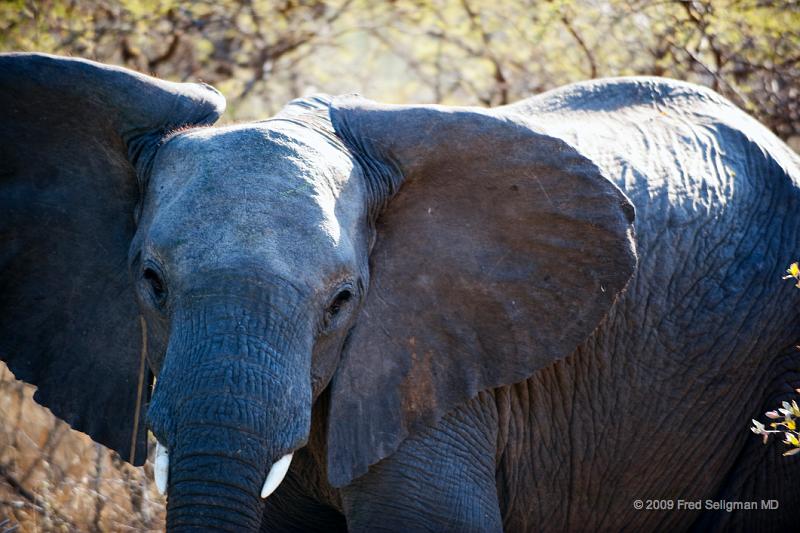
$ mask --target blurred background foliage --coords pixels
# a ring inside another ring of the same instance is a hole
[[[357,92],[380,101],[483,105],[500,105],[573,81],[596,77],[644,74],[673,77],[710,86],[755,116],[798,151],[800,147],[800,0],[380,0],[201,0],[189,3],[170,0],[42,0],[0,0],[0,51],[41,51],[78,56],[121,65],[172,80],[202,80],[219,88],[230,102],[225,121],[267,118],[292,98],[316,92],[338,93]],[[0,531],[139,531],[163,528],[163,501],[152,488],[150,464],[143,470],[132,468],[84,435],[73,432],[31,401],[31,389],[20,383],[0,363]]]
[[[171,0],[48,0],[35,2],[20,0],[0,4],[0,50],[36,50],[75,55],[126,66],[173,80],[203,80],[218,87],[229,98],[229,120],[263,118],[274,113],[288,100],[315,91],[333,93],[357,92],[382,101],[483,105],[502,104],[570,82],[593,77],[644,74],[667,76],[709,85],[760,119],[784,139],[800,136],[800,0],[505,0],[501,2],[482,0],[202,0],[188,3]]]

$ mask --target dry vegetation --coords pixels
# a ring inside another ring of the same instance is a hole
[[[106,448],[91,441],[88,436],[73,430],[31,399],[35,389],[16,380],[4,364],[0,363],[0,412],[2,416],[0,427],[0,532],[162,531],[164,521],[164,499],[158,494],[152,481],[152,466],[151,461],[142,469],[132,467]]]

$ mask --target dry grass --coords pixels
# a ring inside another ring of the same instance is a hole
[[[152,457],[143,469],[132,467],[106,448],[94,442],[84,434],[74,431],[32,400],[34,388],[14,379],[13,374],[0,361],[0,533],[78,531],[105,532],[130,531],[162,531],[164,527],[164,499],[157,493],[152,478]]]

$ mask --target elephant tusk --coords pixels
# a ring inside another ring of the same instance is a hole
[[[277,462],[275,462],[272,466],[267,476],[261,491],[261,498],[266,498],[275,491],[283,480],[289,468],[293,455],[292,453],[282,456]]]
[[[157,442],[156,445],[156,452],[154,468],[154,475],[156,488],[160,494],[164,495],[167,489],[169,469],[169,453],[166,447]]]

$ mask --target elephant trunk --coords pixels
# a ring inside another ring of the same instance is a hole
[[[169,531],[192,530],[258,531],[263,510],[262,489],[273,465],[279,470],[287,462],[279,460],[305,444],[309,433],[311,404],[310,369],[310,336],[301,331],[303,321],[276,304],[274,296],[266,301],[238,298],[222,301],[218,297],[194,298],[191,304],[176,311],[166,357],[157,384],[149,415],[151,426],[160,444],[168,449],[168,488],[167,527]],[[274,486],[285,473],[284,469],[269,476]]]
[[[269,467],[260,441],[248,435],[240,429],[228,428],[197,428],[183,430],[175,446],[170,463],[167,515],[167,531],[194,531],[206,529],[210,531],[259,531],[263,506],[259,493]]]

